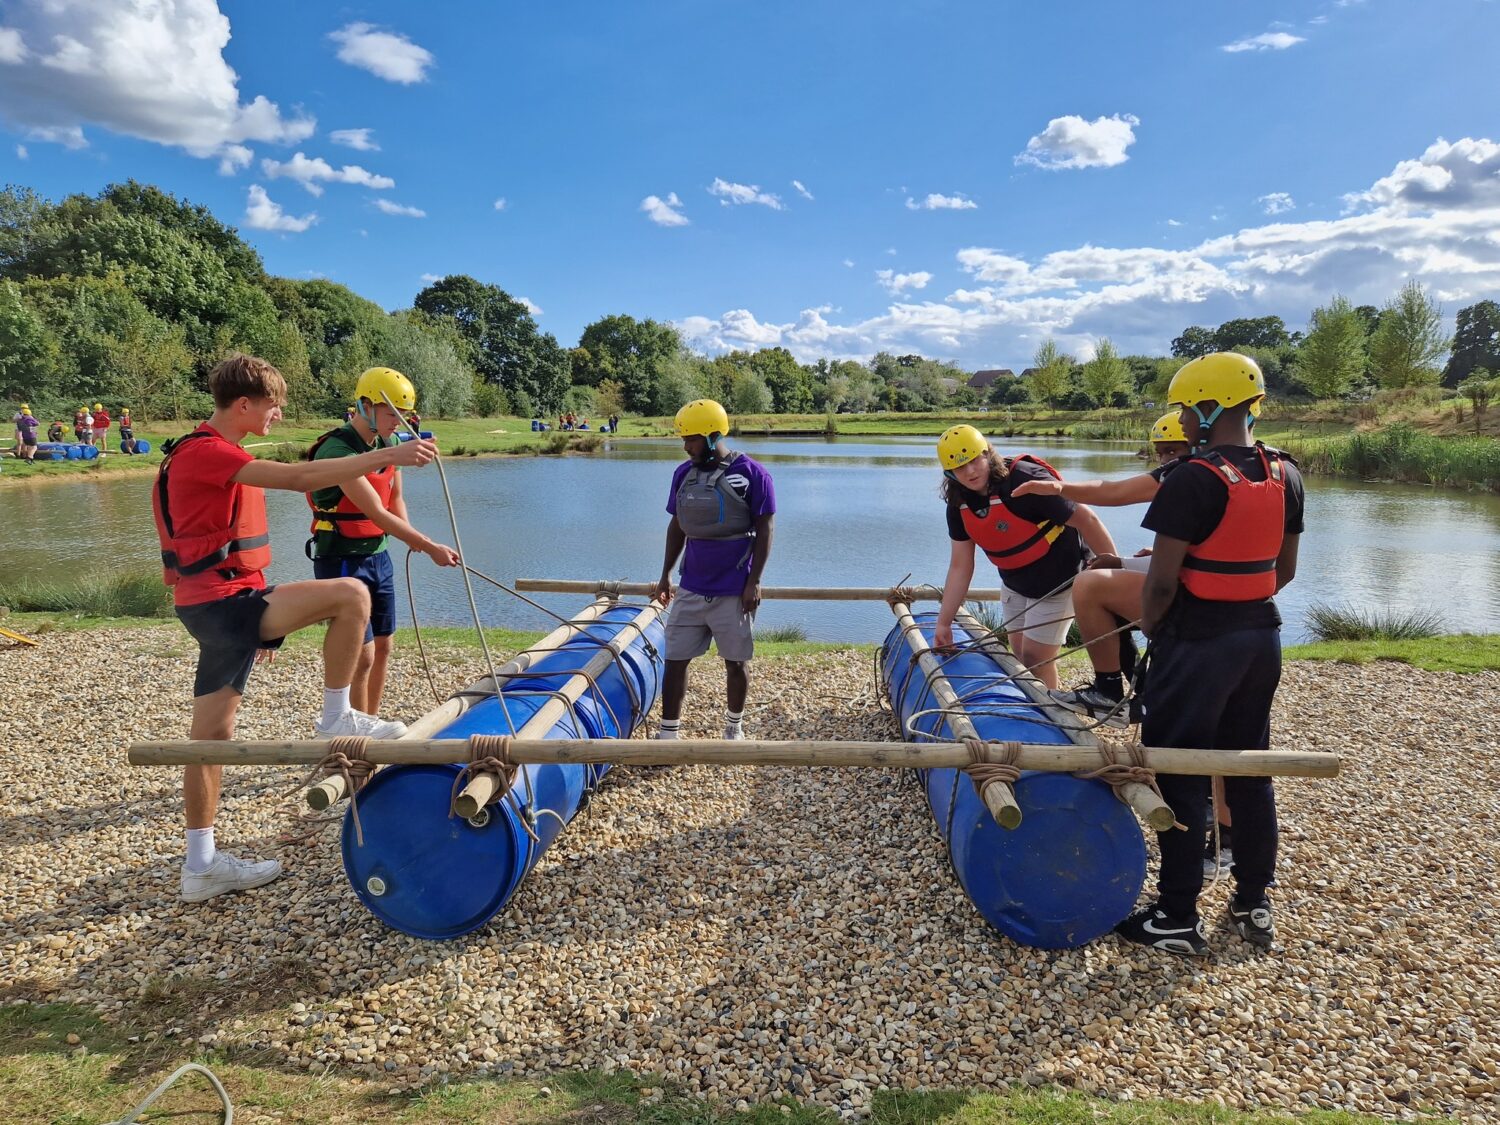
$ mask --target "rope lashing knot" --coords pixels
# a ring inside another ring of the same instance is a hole
[[[622,583],[619,581],[602,581],[596,584],[596,594],[607,597],[612,601],[617,601],[621,596],[621,589]]]
[[[509,791],[516,778],[519,767],[510,760],[511,735],[486,735],[474,734],[468,738],[469,759],[455,779],[450,794],[450,817],[457,814],[456,805],[457,798],[468,783],[477,776],[489,774],[498,778],[498,787],[495,796],[500,797]]]
[[[1015,741],[987,742],[978,738],[967,738],[962,741],[969,751],[971,764],[963,769],[971,779],[982,799],[988,787],[994,784],[1013,785],[1019,778],[1022,771],[1015,765],[1021,750],[1021,744]]]
[[[1165,799],[1158,784],[1155,771],[1150,769],[1144,746],[1134,742],[1125,748],[1128,761],[1121,760],[1116,747],[1109,743],[1100,741],[1098,748],[1103,764],[1096,769],[1074,774],[1082,780],[1099,779],[1111,786],[1118,800],[1126,801],[1121,788],[1129,784],[1143,784],[1165,803]],[[1186,826],[1174,820],[1173,828],[1186,830]]]
[[[328,752],[294,788],[293,793],[306,788],[327,777],[338,776],[343,779],[345,791],[349,795],[351,816],[354,822],[357,844],[363,846],[362,827],[358,812],[356,794],[366,784],[377,766],[366,758],[370,738],[366,736],[339,736],[330,740]]]

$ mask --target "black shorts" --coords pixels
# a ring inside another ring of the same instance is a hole
[[[37,437],[35,433],[23,433],[22,437],[24,446],[31,447],[37,446],[38,442]]]
[[[194,698],[212,694],[228,685],[242,696],[259,649],[278,649],[285,638],[262,640],[259,631],[261,619],[266,609],[266,596],[276,587],[270,586],[263,589],[242,591],[225,599],[196,605],[176,607],[176,613],[191,636],[198,642],[200,651],[194,686]]]
[[[392,636],[396,627],[396,606],[393,565],[388,551],[382,550],[374,554],[362,556],[317,558],[313,560],[315,578],[322,579],[348,577],[357,578],[365,584],[371,596],[371,610],[364,637],[365,643],[370,643],[376,636]]]

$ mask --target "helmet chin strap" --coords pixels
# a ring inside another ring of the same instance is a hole
[[[1207,446],[1209,439],[1209,435],[1213,422],[1222,414],[1224,407],[1217,404],[1214,410],[1206,419],[1197,404],[1189,404],[1189,408],[1198,417],[1200,425],[1198,441],[1194,444],[1198,446]]]
[[[705,450],[703,455],[695,460],[695,464],[705,469],[718,461],[718,448],[723,436],[717,432],[703,435],[705,442]]]
[[[378,429],[373,416],[373,412],[367,412],[364,405],[367,400],[360,398],[355,405],[356,412],[363,421],[368,425],[372,432],[378,433]]]

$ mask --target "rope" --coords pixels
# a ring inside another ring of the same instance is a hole
[[[370,740],[367,736],[339,736],[330,740],[328,752],[288,793],[294,793],[304,789],[324,778],[337,775],[342,778],[350,803],[350,812],[354,823],[357,843],[361,848],[364,843],[356,796],[375,771],[376,766],[365,758]],[[337,816],[304,816],[298,818],[304,822],[320,826],[339,820]]]
[[[457,815],[456,802],[462,791],[471,780],[482,775],[492,775],[499,780],[499,795],[503,797],[512,793],[516,778],[521,771],[520,766],[511,759],[510,752],[512,737],[508,735],[491,735],[473,734],[468,739],[469,760],[454,780],[450,793],[450,817]],[[525,815],[518,815],[518,820],[534,842],[540,842]]]
[[[179,1067],[128,1114],[109,1125],[132,1125],[139,1121],[140,1115],[159,1099],[181,1077],[190,1072],[198,1072],[205,1076],[220,1100],[223,1111],[221,1125],[233,1125],[233,1105],[222,1083],[212,1071],[200,1064],[189,1062]]]
[[[969,751],[971,764],[963,769],[969,775],[982,799],[990,786],[997,784],[1013,785],[1020,777],[1021,772],[1015,765],[1020,753],[1021,745],[1018,741],[988,742],[979,738],[967,738],[962,741]],[[992,747],[1000,747],[997,758]]]
[[[1165,799],[1159,787],[1155,772],[1150,768],[1144,747],[1138,743],[1132,743],[1126,749],[1129,761],[1121,761],[1115,746],[1106,742],[1100,742],[1098,748],[1103,764],[1094,770],[1079,773],[1074,775],[1085,780],[1096,779],[1104,781],[1111,786],[1118,800],[1126,801],[1121,788],[1128,784],[1143,784],[1165,803]],[[1186,830],[1186,826],[1174,820],[1173,828]]]

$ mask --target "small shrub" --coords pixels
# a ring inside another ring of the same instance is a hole
[[[128,571],[120,573],[89,573],[71,582],[38,582],[26,580],[0,587],[0,603],[18,611],[75,613],[97,616],[161,617],[170,615],[172,602],[169,589],[164,586],[158,573],[150,571]]]
[[[785,624],[756,630],[756,639],[760,641],[786,643],[804,642],[808,640],[808,635],[806,630],[803,626],[795,624]]]
[[[1307,612],[1307,625],[1310,633],[1317,641],[1352,641],[1425,639],[1443,634],[1445,625],[1440,615],[1430,610],[1361,609],[1350,606],[1318,603],[1310,606]]]

